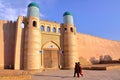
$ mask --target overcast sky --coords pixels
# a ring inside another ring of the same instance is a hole
[[[63,23],[63,15],[65,11],[67,11],[71,12],[74,18],[74,23],[77,28],[77,32],[78,32],[91,35],[96,36],[107,39],[120,41],[120,0],[0,0],[0,20],[11,20],[15,21],[19,15],[26,16],[27,12],[27,7],[30,2],[37,2],[40,7],[40,19],[44,20],[55,21],[61,23]]]

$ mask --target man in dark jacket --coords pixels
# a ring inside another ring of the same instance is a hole
[[[79,66],[77,62],[75,62],[74,73],[74,77],[75,77],[77,73],[77,77],[79,77],[79,69],[80,71]]]

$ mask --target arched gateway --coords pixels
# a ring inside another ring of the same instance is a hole
[[[43,53],[42,51],[43,55],[43,64],[44,68],[59,68],[60,62],[60,56],[59,52],[60,54],[60,49],[58,45],[53,42],[48,42],[44,44],[42,48]]]

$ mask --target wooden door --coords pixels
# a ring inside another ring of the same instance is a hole
[[[43,55],[44,53],[44,67],[47,68],[58,68],[58,63],[59,59],[58,54],[58,50],[44,50],[43,53],[44,51]]]
[[[50,50],[44,50],[44,67],[47,68],[51,68],[52,66],[52,60],[51,55],[52,57],[51,52]]]
[[[59,58],[58,55],[58,51],[57,50],[53,50],[51,51],[52,55],[52,68],[58,68],[58,62]]]

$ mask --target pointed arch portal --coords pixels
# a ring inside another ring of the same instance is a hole
[[[43,63],[45,68],[59,68],[60,58],[60,53],[59,55],[60,50],[59,52],[59,47],[57,46],[58,45],[53,42],[46,42],[48,43],[44,44],[42,48],[43,52]]]

